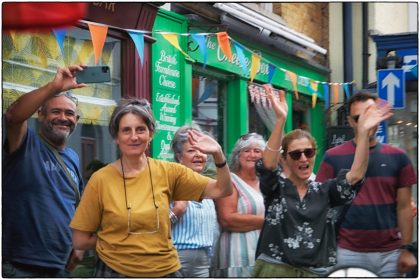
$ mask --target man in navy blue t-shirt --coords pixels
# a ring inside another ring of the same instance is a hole
[[[342,212],[339,224],[337,241],[338,245],[337,258],[337,267],[360,267],[368,269],[381,277],[401,277],[403,273],[410,271],[416,264],[412,262],[411,253],[402,246],[412,243],[412,236],[413,226],[411,204],[411,186],[416,183],[416,175],[410,160],[405,152],[401,149],[388,144],[381,144],[376,139],[375,133],[371,133],[369,140],[370,150],[369,163],[364,182],[355,198],[350,206]],[[355,147],[354,139],[330,149],[326,152],[317,174],[316,180],[322,182],[335,177],[340,169],[349,168],[353,162]],[[378,97],[365,92],[359,92],[351,97],[348,102],[350,116],[348,118],[350,126],[354,129],[357,125],[359,115],[368,107],[374,105]]]
[[[2,277],[66,277],[83,256],[84,251],[72,250],[71,232],[69,225],[82,191],[83,182],[79,168],[79,159],[77,154],[66,146],[66,141],[75,128],[79,118],[76,112],[77,100],[67,90],[84,87],[84,84],[76,84],[74,73],[83,70],[84,65],[76,65],[65,68],[60,68],[51,82],[18,98],[8,109],[5,115],[6,125],[6,141],[4,147],[5,153],[3,171],[2,208]],[[28,119],[38,110],[39,131],[36,132],[28,127]]]

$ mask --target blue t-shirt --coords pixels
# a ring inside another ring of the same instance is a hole
[[[5,154],[3,170],[2,209],[2,226],[3,231],[2,244],[3,260],[52,268],[64,269],[71,250],[71,232],[69,225],[75,211],[76,195],[75,191],[64,171],[53,153],[33,130],[29,129],[21,145],[17,150],[10,154]],[[71,148],[65,148],[59,152],[73,179],[82,193],[83,183],[79,168],[79,157]]]

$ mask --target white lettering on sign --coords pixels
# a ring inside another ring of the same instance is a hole
[[[415,67],[417,64],[418,56],[416,55],[406,55],[408,56],[404,56],[403,60],[403,64],[402,68],[404,69],[404,72],[411,72],[411,69]]]
[[[336,135],[335,133],[332,138],[331,144],[332,146],[336,146],[344,143],[345,141],[345,134],[341,135],[341,137]]]
[[[166,62],[170,64],[175,65],[179,62],[177,62],[176,54],[172,55],[167,55],[165,50],[161,50],[160,55],[159,61],[164,62]]]
[[[155,72],[162,74],[158,78],[159,85],[168,88],[173,89],[177,88],[177,81],[180,77],[180,71],[172,68],[178,64],[177,55],[175,54],[173,55],[167,54],[165,50],[161,50],[159,59],[155,63]]]
[[[217,58],[219,62],[225,62],[225,61],[229,63],[234,64],[239,67],[243,67],[241,65],[241,63],[236,53],[232,54],[232,61],[229,61],[228,59],[223,52],[220,47],[217,50]],[[268,73],[269,65],[261,60],[261,62],[258,71],[256,72],[264,75],[268,75]],[[245,58],[245,62],[248,68],[251,63],[250,59],[246,57]]]
[[[179,96],[175,96],[175,94],[163,94],[158,92],[156,96],[156,101],[159,102],[163,102],[171,104],[178,105],[180,104],[180,100],[179,102],[180,97]]]

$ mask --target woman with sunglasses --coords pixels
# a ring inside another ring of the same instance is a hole
[[[259,188],[259,179],[256,174],[255,165],[256,161],[261,159],[263,151],[265,147],[265,141],[262,136],[256,133],[249,133],[239,138],[236,143],[232,151],[230,159],[230,166],[233,185],[234,186],[232,195],[216,200],[216,209],[219,222],[222,228],[221,234],[215,249],[215,269],[212,274],[212,277],[250,277],[252,269],[255,263],[255,255],[256,247],[260,231],[264,221],[264,203],[262,195]]]
[[[337,178],[321,183],[308,180],[312,172],[315,159],[316,147],[313,137],[306,131],[298,129],[290,132],[283,137],[283,130],[288,110],[284,95],[284,91],[280,91],[280,97],[275,97],[271,87],[267,87],[268,97],[276,116],[276,122],[263,154],[262,160],[257,162],[256,168],[261,181],[261,190],[265,198],[265,205],[266,209],[264,225],[258,243],[257,258],[252,277],[319,277],[328,271],[328,267],[333,266],[336,262],[336,247],[335,232],[331,207],[350,203],[355,195],[355,189],[363,180],[367,167],[369,152],[369,131],[373,130],[379,123],[392,115],[389,105],[382,107],[370,106],[360,117],[357,128],[357,147],[355,153],[355,158],[350,170],[341,170]],[[289,175],[287,179],[282,178],[278,166],[279,156],[283,157],[283,161],[289,169]]]
[[[95,269],[95,277],[177,277],[180,265],[176,250],[171,239],[169,209],[169,203],[173,200],[191,200],[200,201],[206,198],[214,199],[231,194],[232,189],[229,169],[220,145],[213,138],[196,131],[188,131],[188,140],[192,147],[203,153],[212,155],[217,167],[216,181],[204,176],[181,164],[157,160],[147,157],[146,153],[155,132],[155,120],[149,104],[147,100],[130,99],[117,106],[110,118],[109,131],[116,142],[121,154],[120,158],[95,172],[89,180],[70,226],[73,230],[74,248],[83,250],[96,248],[98,258]]]

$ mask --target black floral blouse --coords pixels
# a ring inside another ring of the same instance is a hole
[[[308,182],[308,191],[301,200],[297,190],[290,180],[282,178],[280,167],[273,171],[265,170],[261,159],[256,163],[256,169],[260,179],[260,188],[264,196],[266,209],[264,225],[259,238],[256,258],[262,253],[276,261],[300,267],[326,267],[336,264],[336,239],[334,225],[334,214],[333,207],[350,203],[355,196],[355,186],[351,186],[344,177],[349,170],[341,170],[336,178],[323,183],[311,181]]]

